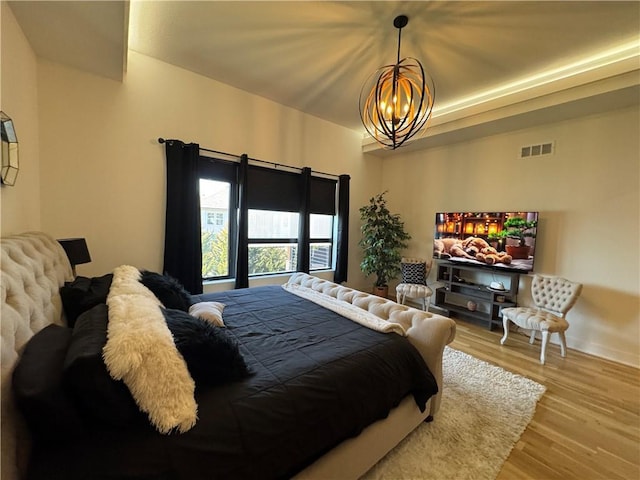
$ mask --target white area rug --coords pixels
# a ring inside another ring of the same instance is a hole
[[[377,479],[464,480],[495,480],[505,460],[533,417],[537,403],[545,391],[545,387],[527,378],[514,374],[464,353],[447,347],[444,356],[444,393],[441,407],[434,421],[420,426],[361,478],[369,480]]]

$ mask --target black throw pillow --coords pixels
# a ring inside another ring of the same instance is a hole
[[[73,327],[79,315],[100,303],[105,303],[112,282],[113,274],[107,274],[103,276],[90,278],[78,276],[74,281],[65,283],[60,292],[67,322],[70,327]]]
[[[197,387],[218,385],[244,378],[250,374],[249,370],[235,340],[222,328],[214,326],[207,322],[179,310],[163,309],[163,313],[177,348],[183,357],[190,373],[195,382]]]
[[[181,283],[176,279],[168,275],[163,275],[155,272],[145,271],[141,271],[141,283],[154,293],[154,294],[162,303],[166,308],[180,310],[188,313],[191,303],[191,296],[189,292],[185,290]]]
[[[411,284],[415,284],[426,285],[426,264],[422,262],[418,263],[402,263],[401,268],[402,272],[402,283]]]
[[[102,356],[102,352],[107,340],[108,308],[106,304],[100,304],[81,314],[75,325],[64,363],[64,386],[76,402],[80,411],[86,419],[103,427],[126,427],[144,418],[137,406],[128,388],[123,382],[112,379],[108,372]]]
[[[62,385],[63,365],[72,334],[71,328],[51,324],[38,332],[28,341],[15,367],[12,378],[12,386],[17,407],[22,413],[31,431],[35,436],[58,439],[83,433],[82,419],[72,399],[65,391]]]

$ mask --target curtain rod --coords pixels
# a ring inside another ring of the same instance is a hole
[[[248,157],[248,160],[267,164],[271,165],[276,168],[279,167],[283,167],[300,171],[302,171],[302,168],[293,166],[286,165],[264,160]],[[199,147],[200,150],[212,153],[224,155],[239,159],[242,157],[239,155],[233,154],[225,152],[214,150],[202,147]],[[314,173],[339,179],[339,175],[323,172],[312,170],[312,173]],[[169,141],[179,141],[184,144],[185,142],[175,139],[171,139],[167,140],[161,137],[158,138],[158,143],[163,144]]]

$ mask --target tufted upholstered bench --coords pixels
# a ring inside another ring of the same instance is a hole
[[[535,275],[532,280],[531,291],[535,307],[514,307],[501,309],[503,320],[504,334],[501,340],[501,344],[505,343],[508,337],[510,321],[522,328],[531,331],[530,338],[531,345],[535,340],[536,332],[541,332],[542,340],[540,360],[541,364],[545,363],[546,348],[550,334],[557,332],[560,338],[561,353],[562,357],[566,357],[566,342],[564,333],[570,325],[565,318],[566,314],[573,306],[581,293],[582,285],[560,277]]]

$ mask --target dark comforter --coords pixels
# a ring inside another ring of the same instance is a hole
[[[402,336],[375,332],[275,286],[269,286],[196,296],[194,301],[217,301],[225,303],[224,320],[229,332],[236,338],[253,375],[241,381],[214,388],[196,390],[199,420],[193,429],[184,434],[161,435],[143,422],[124,428],[90,428],[88,432],[67,442],[37,445],[31,463],[31,479],[97,479],[101,478],[188,479],[288,478],[304,468],[345,439],[355,436],[370,423],[382,418],[408,394],[412,394],[421,410],[437,389],[436,383],[417,350]]]

